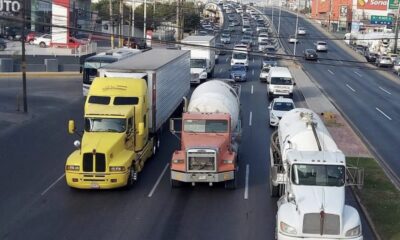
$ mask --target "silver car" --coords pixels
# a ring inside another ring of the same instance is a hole
[[[328,50],[327,43],[323,41],[318,41],[314,44],[316,45],[316,49],[317,53],[318,51],[322,51],[327,52]]]
[[[391,58],[389,56],[383,55],[384,56],[379,56],[376,60],[376,66],[381,67],[393,67],[393,62]]]

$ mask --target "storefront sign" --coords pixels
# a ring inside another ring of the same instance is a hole
[[[388,6],[388,0],[357,0],[357,8],[360,9],[378,10],[382,10],[386,11]]]
[[[380,16],[372,15],[370,20],[371,24],[389,25],[391,25],[393,21],[393,18],[390,16]]]
[[[19,12],[21,10],[21,6],[20,2],[13,0],[15,1],[9,0],[0,0],[0,12]]]
[[[399,8],[399,4],[400,0],[389,0],[389,9],[397,9]]]

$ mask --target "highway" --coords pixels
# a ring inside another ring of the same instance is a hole
[[[397,182],[400,183],[400,163],[398,159],[400,151],[396,144],[400,143],[400,136],[397,130],[400,125],[400,80],[394,81],[387,78],[378,71],[365,69],[363,66],[373,67],[368,64],[358,64],[350,61],[358,61],[348,51],[343,49],[335,43],[343,40],[330,40],[314,26],[302,18],[299,18],[299,26],[305,27],[308,33],[307,36],[299,36],[300,43],[296,46],[296,56],[301,56],[299,58],[304,70],[313,78],[346,116],[362,135],[376,154],[387,164],[394,174]],[[296,15],[290,12],[282,11],[280,33],[282,42],[286,49],[292,54],[294,49],[294,44],[288,44],[288,36],[295,35]],[[305,49],[315,49],[314,43],[318,40],[326,41],[330,50],[326,53],[318,53],[320,59],[317,63],[303,60],[302,55]],[[278,24],[278,18],[275,14],[275,28]],[[267,15],[271,15],[271,8],[265,11]],[[338,60],[336,61],[325,60],[329,58]]]
[[[238,186],[237,190],[225,190],[223,184],[210,187],[206,185],[187,186],[171,190],[169,179],[169,164],[173,151],[179,147],[178,139],[169,133],[166,125],[161,140],[161,148],[157,155],[147,163],[136,184],[131,190],[92,191],[71,189],[66,185],[64,177],[64,167],[67,156],[74,150],[72,142],[80,137],[67,135],[67,120],[72,118],[82,123],[83,111],[83,100],[81,96],[81,79],[73,79],[60,89],[51,91],[53,96],[44,98],[49,101],[48,111],[41,111],[37,116],[13,129],[0,134],[1,158],[3,170],[0,176],[0,186],[2,190],[0,197],[0,239],[239,239],[273,239],[275,228],[276,200],[269,197],[269,179],[267,165],[269,161],[269,138],[272,131],[268,126],[266,85],[259,82],[260,60],[251,58],[249,69],[250,80],[242,84],[242,94],[241,99],[243,136],[241,141]],[[230,65],[229,54],[221,57],[215,71],[215,77],[228,78]],[[30,81],[33,96],[47,81],[35,81]],[[363,228],[365,240],[373,239],[367,225],[363,218]],[[304,100],[296,90],[295,99],[298,106],[304,106]],[[10,84],[16,87],[18,83],[0,79],[0,87]],[[53,104],[52,100],[63,95],[68,98]],[[41,103],[32,103],[32,110],[40,109]],[[346,201],[354,206],[354,201],[350,198]],[[239,36],[235,36],[233,42],[240,41]],[[78,123],[78,128],[82,129],[82,125]]]

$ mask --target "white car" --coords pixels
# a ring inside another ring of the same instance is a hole
[[[268,75],[270,68],[270,66],[266,66],[262,68],[260,74],[259,78],[261,82],[266,82],[267,80]]]
[[[45,34],[39,37],[35,37],[33,43],[34,45],[38,45],[43,48],[45,47],[49,47],[51,44],[51,35],[49,34]]]
[[[298,29],[298,33],[296,34],[301,35],[306,35],[306,29],[303,27],[299,27]]]
[[[327,43],[323,41],[317,41],[315,45],[316,45],[316,49],[317,53],[319,51],[326,51],[324,52],[328,51]]]
[[[295,37],[297,36],[291,35],[288,40],[289,43],[298,43],[299,42],[297,38]]]
[[[279,98],[274,98],[269,107],[268,106],[269,111],[269,114],[270,118],[269,123],[271,127],[275,127],[278,126],[280,120],[285,113],[295,108],[295,106],[293,100],[289,98],[277,97]]]
[[[235,45],[233,50],[235,51],[239,51],[247,53],[249,50],[250,52],[249,45],[245,44],[237,44]]]
[[[248,67],[249,63],[248,56],[247,52],[239,51],[233,51],[231,61],[231,66],[236,65],[245,65],[243,66]]]
[[[258,43],[263,42],[268,39],[269,39],[268,34],[266,33],[262,33],[258,35]]]

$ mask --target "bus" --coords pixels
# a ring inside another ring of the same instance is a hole
[[[106,52],[100,53],[90,57],[86,58],[84,62],[82,71],[83,73],[83,96],[87,96],[90,86],[93,80],[97,75],[98,69],[106,65],[126,58],[140,53],[143,51],[137,49],[123,48],[115,49]]]

